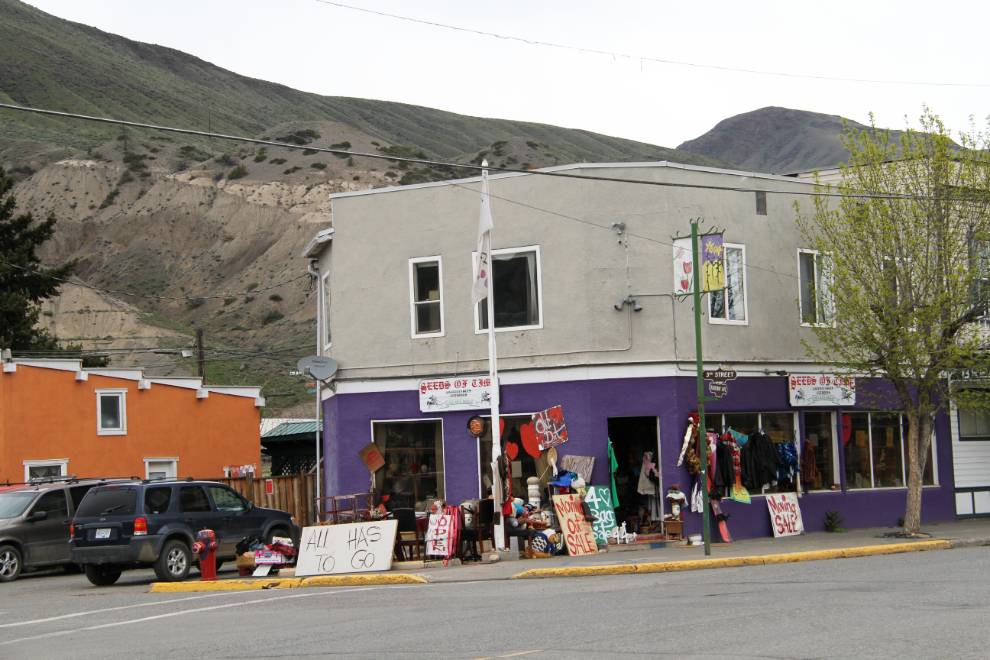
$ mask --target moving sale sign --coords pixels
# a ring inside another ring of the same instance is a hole
[[[781,494],[765,494],[775,538],[786,536],[799,535],[804,533],[803,523],[796,493],[785,493]]]

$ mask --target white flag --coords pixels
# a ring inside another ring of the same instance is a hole
[[[482,185],[481,204],[475,262],[475,270],[476,274],[472,289],[472,305],[476,305],[488,296],[491,286],[491,238],[490,233],[493,226],[493,222],[490,207],[487,170],[482,170]],[[487,161],[482,162],[483,167],[487,167]]]

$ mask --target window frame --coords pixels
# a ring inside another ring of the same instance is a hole
[[[59,465],[60,469],[60,477],[68,476],[67,467],[69,458],[63,459],[28,460],[22,461],[24,469],[24,483],[31,483],[30,472],[30,467],[47,467]],[[37,478],[39,481],[45,478]]]
[[[832,282],[832,273],[819,273],[820,265],[820,255],[827,259],[829,255],[821,255],[820,251],[804,248],[798,248],[797,255],[798,284],[799,288],[798,308],[800,324],[803,327],[836,327],[832,298],[831,285],[827,293],[828,299],[827,306],[833,308],[833,318],[831,322],[818,321],[824,316],[821,310],[826,297],[821,294],[818,282],[827,278],[829,286]],[[804,298],[808,293],[802,283],[801,268],[801,254],[813,254],[815,290],[814,292],[816,305],[815,310],[816,322],[811,323],[804,321],[803,308]]]
[[[727,432],[728,427],[724,426],[725,415],[739,415],[743,414],[758,415],[757,419],[758,429],[764,429],[763,422],[763,415],[785,414],[793,416],[793,428],[795,436],[791,441],[795,442],[796,447],[799,440],[801,425],[801,420],[799,411],[793,410],[762,410],[758,411],[744,411],[716,412],[706,413],[706,426],[708,421],[708,415],[718,415],[721,419],[721,430],[716,432],[719,437]],[[767,493],[767,489],[772,487],[764,484],[759,493],[753,492],[749,492],[750,497],[764,497],[768,494],[781,494],[776,492],[772,493]],[[803,447],[798,447],[798,454],[800,460],[804,456]],[[830,492],[825,490],[816,490],[813,492]],[[809,492],[806,487],[804,492]],[[698,414],[695,409],[694,414]]]
[[[964,414],[973,414],[968,411],[962,410],[955,408],[956,416],[956,426],[957,436],[960,442],[990,442],[990,435],[970,435],[964,436],[962,433],[962,423],[961,416]],[[986,415],[986,417],[990,417],[990,415]]]
[[[120,435],[127,435],[126,412],[126,395],[128,390],[125,388],[111,388],[109,389],[96,389],[96,417],[97,435],[101,436]],[[120,413],[120,427],[109,429],[102,427],[101,412],[102,396],[117,395],[120,403],[119,409]]]
[[[740,249],[742,253],[742,276],[743,298],[743,308],[744,320],[731,320],[727,318],[720,318],[711,316],[711,306],[712,298],[709,294],[707,318],[708,316],[708,324],[745,326],[749,324],[748,305],[748,282],[746,270],[746,251],[745,244],[723,243],[723,267],[727,278],[728,274],[727,259],[726,255],[728,249]],[[726,316],[728,313],[727,294],[728,286],[724,290],[726,299],[725,304]]]
[[[491,250],[492,264],[496,255],[534,251],[536,256],[536,275],[538,312],[539,320],[537,325],[515,326],[503,328],[494,327],[494,333],[544,329],[544,296],[542,286],[542,278],[543,272],[540,245],[535,245],[497,249]],[[473,305],[474,323],[474,335],[488,334],[488,328],[480,329],[480,322],[479,305]],[[472,282],[477,278],[477,251],[473,251],[471,255],[472,261]],[[494,290],[494,276],[492,282],[492,290]]]
[[[177,478],[178,472],[177,466],[178,462],[178,457],[145,457],[143,461],[145,465],[145,478],[151,480],[150,473],[150,465],[153,463],[170,463],[174,474],[171,476],[166,476],[164,480]]]
[[[756,191],[755,196],[755,211],[757,216],[768,216],[768,197],[766,191]],[[760,211],[762,206],[762,212]]]
[[[370,442],[375,445],[375,428],[377,424],[396,424],[420,422],[436,422],[440,424],[441,444],[441,449],[443,453],[444,467],[443,475],[444,493],[444,498],[446,498],[448,492],[447,481],[447,458],[448,454],[446,444],[445,421],[443,417],[422,417],[418,418],[382,419],[377,418],[369,420],[370,432]]]
[[[322,311],[321,317],[320,340],[322,342],[324,351],[330,349],[332,345],[332,341],[330,294],[330,272],[328,269],[321,277],[321,286],[319,307]]]
[[[425,339],[445,336],[443,277],[442,255],[409,258],[409,276],[410,330],[412,339]],[[440,322],[440,328],[439,332],[423,333],[416,333],[417,312],[416,308],[418,304],[434,303],[438,301],[416,301],[415,288],[415,264],[436,262],[438,267]]]

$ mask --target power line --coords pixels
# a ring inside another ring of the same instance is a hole
[[[583,47],[579,47],[499,34],[470,28],[455,26],[353,6],[327,0],[314,0],[319,3],[362,12],[452,30],[497,38],[503,40],[586,53],[646,62],[749,74],[831,81],[895,85],[970,87],[990,87],[988,83],[957,83],[914,81],[899,81],[868,79],[833,77],[808,74],[800,74],[702,64],[684,61],[660,59]]]
[[[478,171],[484,170],[522,175],[545,176],[566,179],[586,180],[649,186],[706,190],[727,192],[779,194],[805,196],[863,199],[920,200],[936,201],[940,200],[953,201],[952,198],[940,198],[916,195],[881,195],[862,193],[796,190],[780,190],[659,181],[651,181],[568,173],[535,169],[525,170],[458,163],[420,158],[361,152],[307,145],[298,145],[268,140],[171,127],[22,106],[0,103],[0,108],[125,126],[237,141],[255,144],[301,150],[310,150],[345,156],[352,156],[441,167],[456,168]],[[739,171],[741,175],[747,172]]]

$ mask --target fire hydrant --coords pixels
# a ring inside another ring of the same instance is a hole
[[[214,531],[205,529],[197,533],[197,542],[192,545],[191,549],[194,554],[198,554],[201,574],[201,581],[217,581],[216,570],[216,551],[219,545],[216,541]]]

